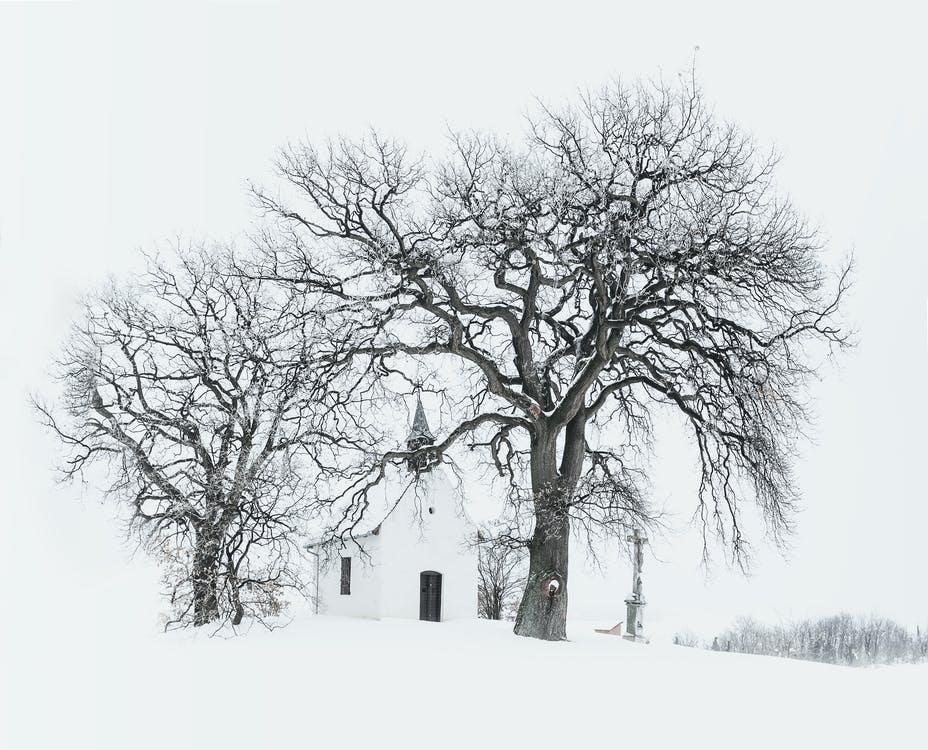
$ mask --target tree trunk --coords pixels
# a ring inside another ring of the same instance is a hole
[[[218,584],[218,577],[220,542],[220,533],[215,529],[205,526],[197,530],[197,534],[192,575],[194,604],[194,626],[201,626],[219,619]]]
[[[531,456],[531,471],[535,510],[535,529],[529,547],[529,573],[517,616],[514,630],[515,634],[549,640],[565,640],[568,602],[568,549],[570,532],[569,507],[584,462],[586,411],[581,407],[567,424],[564,433],[563,451],[559,467],[557,460],[557,432],[544,425],[538,424]]]
[[[536,508],[536,527],[529,549],[530,553],[528,577],[516,620],[514,632],[519,635],[549,640],[566,640],[566,624],[568,595],[567,584],[568,562],[569,523],[566,513]]]
[[[525,588],[516,619],[514,632],[519,635],[548,640],[566,640],[569,521],[566,502],[570,491],[559,475],[556,462],[556,435],[540,432],[536,437],[532,452],[532,479],[535,509],[535,528],[529,547],[529,570]]]

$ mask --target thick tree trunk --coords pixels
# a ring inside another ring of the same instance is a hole
[[[566,626],[568,595],[567,581],[568,559],[569,523],[566,513],[543,509],[536,509],[536,527],[530,547],[529,571],[525,589],[517,615],[514,632],[519,635],[549,640],[566,640]]]
[[[218,576],[220,545],[220,536],[217,530],[207,527],[198,530],[192,571],[194,606],[194,626],[201,626],[219,619],[218,584]]]
[[[539,431],[532,452],[532,480],[535,508],[535,529],[529,547],[529,572],[514,629],[515,634],[549,640],[565,640],[566,636],[569,521],[566,501],[570,491],[559,474],[556,461],[556,435]]]
[[[581,407],[566,425],[560,466],[557,461],[557,432],[540,424],[537,429],[531,455],[531,471],[535,510],[535,529],[529,547],[529,572],[514,630],[516,634],[548,640],[565,640],[568,603],[568,549],[570,532],[569,505],[582,468],[585,452],[586,411]]]

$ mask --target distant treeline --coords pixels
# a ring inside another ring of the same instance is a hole
[[[928,660],[928,632],[919,628],[912,632],[888,619],[874,616],[866,617],[840,614],[835,616],[780,625],[765,625],[748,618],[739,618],[733,627],[720,634],[704,646],[711,649],[753,654],[777,656],[836,664],[856,666],[913,662]],[[681,645],[695,645],[686,635],[675,637],[675,642]]]

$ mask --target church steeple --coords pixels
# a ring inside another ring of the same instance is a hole
[[[407,439],[407,446],[411,450],[434,442],[435,436],[431,433],[424,410],[420,395],[417,392],[417,403],[410,433]],[[416,447],[410,444],[416,442]]]
[[[417,392],[417,403],[409,435],[406,442],[407,450],[413,451],[433,444],[435,440],[428,423],[420,396]],[[423,473],[429,471],[438,461],[438,454],[432,450],[421,455],[408,459],[409,469],[415,473]]]

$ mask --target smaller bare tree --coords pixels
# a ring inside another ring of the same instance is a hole
[[[324,330],[303,301],[286,298],[266,282],[243,277],[223,255],[199,250],[180,253],[177,264],[149,258],[146,272],[125,286],[115,285],[90,298],[58,363],[64,393],[59,408],[35,401],[40,416],[65,445],[64,479],[81,478],[92,465],[100,464],[109,484],[109,494],[128,510],[128,530],[161,564],[171,608],[168,626],[200,625],[227,620],[237,625],[246,614],[261,617],[278,613],[286,588],[301,588],[299,535],[315,502],[315,489],[305,468],[325,459],[326,427],[338,405],[325,402],[327,387],[336,377],[338,337]]]
[[[496,620],[514,619],[518,606],[527,573],[527,554],[524,548],[508,544],[497,537],[487,538],[481,534],[478,538],[478,614],[480,618]]]

